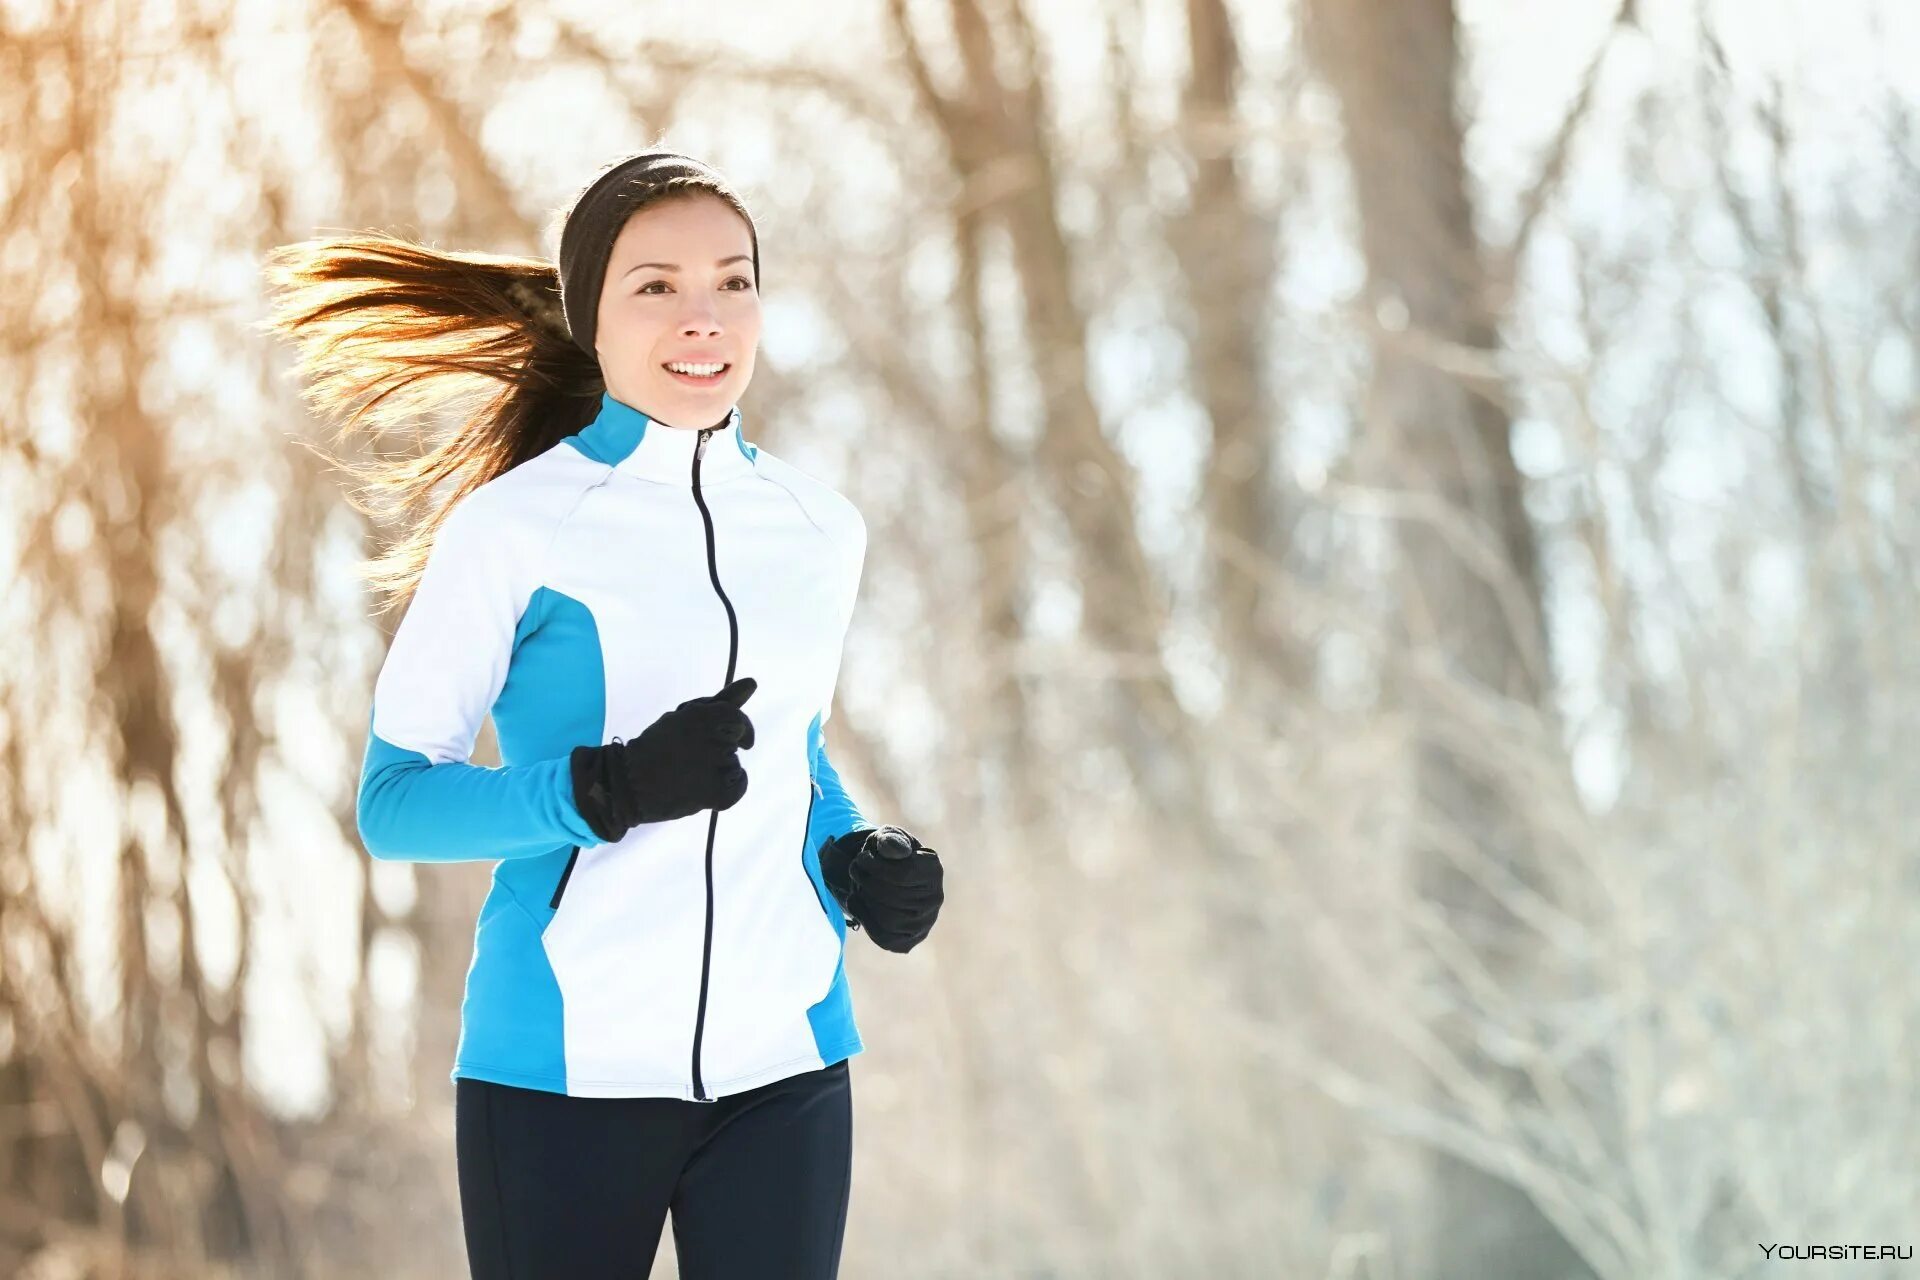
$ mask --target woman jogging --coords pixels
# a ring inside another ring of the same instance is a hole
[[[824,733],[865,557],[865,521],[846,497],[748,441],[737,402],[752,377],[761,323],[758,235],[741,199],[715,170],[687,156],[650,149],[602,170],[568,210],[557,262],[453,253],[374,235],[311,242],[276,250],[271,273],[284,296],[272,326],[303,342],[310,399],[353,429],[436,406],[458,389],[491,388],[484,411],[424,459],[359,465],[357,473],[422,513],[377,576],[406,607],[374,686],[356,814],[373,858],[433,862],[497,859],[468,970],[454,1080],[458,1182],[471,1275],[488,1280],[645,1276],[670,1209],[681,1276],[802,1280],[836,1275],[849,1195],[851,1118],[847,1059],[862,1050],[842,960],[849,925],[898,953],[926,938],[944,898],[940,857],[901,828],[868,822],[829,762]],[[502,766],[469,764],[476,733],[492,713]]]

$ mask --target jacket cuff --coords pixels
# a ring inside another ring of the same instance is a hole
[[[581,817],[602,843],[615,843],[622,834],[614,830],[611,811],[612,795],[606,775],[611,753],[604,748],[583,745],[572,749],[569,766],[574,805]]]
[[[853,859],[859,854],[871,829],[863,826],[826,840],[819,851],[819,861],[823,882],[840,906],[849,923],[857,927],[859,923],[848,908],[848,902],[852,887],[850,868]]]

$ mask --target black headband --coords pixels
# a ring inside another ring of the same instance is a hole
[[[594,341],[598,306],[613,242],[637,206],[673,178],[700,177],[730,191],[730,187],[716,171],[692,157],[661,150],[648,150],[619,161],[600,174],[579,196],[567,216],[560,239],[558,267],[563,309],[573,342],[588,354],[597,357]],[[752,245],[755,289],[761,284],[756,229],[747,217]]]

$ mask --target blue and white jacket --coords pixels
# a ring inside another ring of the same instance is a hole
[[[862,1051],[842,962],[848,923],[822,881],[817,852],[830,837],[869,826],[829,763],[823,737],[864,562],[866,524],[848,498],[743,439],[737,407],[720,428],[673,429],[607,394],[589,426],[463,496],[444,522],[376,680],[357,808],[358,829],[373,858],[420,861],[499,859],[477,925],[453,1074],[578,1096],[714,1099],[838,1061]],[[756,742],[739,754],[750,785],[735,806],[636,827],[615,843],[601,843],[573,803],[569,759],[574,746],[631,738],[686,699],[712,694],[740,675],[758,680],[746,707]],[[477,730],[492,712],[503,766],[469,764]]]

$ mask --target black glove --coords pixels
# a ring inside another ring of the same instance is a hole
[[[754,744],[754,726],[740,707],[758,686],[754,678],[742,677],[715,694],[689,700],[662,715],[632,741],[574,748],[569,759],[575,804],[585,821],[605,843],[616,841],[635,825],[679,818],[707,809],[728,809],[744,795],[749,781],[736,753]]]
[[[819,852],[823,881],[855,925],[865,929],[877,945],[892,952],[907,953],[930,933],[944,899],[943,868],[937,853],[897,826],[886,826],[876,829],[859,829],[828,841]]]

